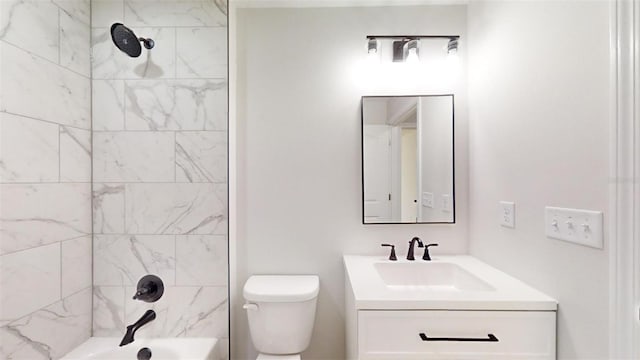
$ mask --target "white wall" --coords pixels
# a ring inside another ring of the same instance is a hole
[[[607,220],[609,91],[609,3],[604,1],[533,2],[471,2],[469,6],[470,82],[470,185],[471,253],[556,298],[559,302],[558,325],[558,359],[608,359],[608,239],[605,238],[605,251],[546,238],[544,234],[544,207],[548,205],[599,210],[604,211]],[[508,229],[497,225],[499,200],[515,201],[516,205],[516,229]]]
[[[344,357],[344,303],[342,255],[350,253],[369,254],[386,254],[379,244],[385,242],[397,243],[399,256],[405,255],[407,241],[413,236],[419,236],[430,242],[440,242],[437,253],[467,253],[467,161],[466,100],[464,71],[454,79],[434,72],[411,71],[403,76],[382,76],[366,73],[366,34],[459,34],[465,37],[466,11],[465,6],[434,6],[428,7],[292,9],[239,9],[237,27],[238,68],[237,115],[237,259],[237,285],[240,289],[249,274],[268,273],[316,273],[321,277],[321,286],[314,335],[310,349],[304,354],[307,359],[340,359]],[[362,225],[360,97],[364,95],[406,94],[439,94],[452,92],[457,94],[456,124],[457,182],[458,223],[453,225]],[[233,358],[244,359],[253,351],[246,328],[246,316],[236,307]]]

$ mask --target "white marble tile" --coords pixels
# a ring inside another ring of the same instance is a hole
[[[166,286],[175,285],[175,236],[167,235],[95,235],[93,249],[94,259],[94,285],[103,286],[135,285],[141,277],[147,274],[154,274],[162,278]]]
[[[131,300],[125,293],[125,287],[119,286],[113,287],[95,286],[93,296],[93,336],[99,337],[122,336],[127,324],[124,323],[124,308],[125,300]]]
[[[64,126],[60,126],[60,182],[91,182],[91,131]]]
[[[93,179],[97,182],[158,182],[175,180],[175,143],[174,134],[170,132],[96,132],[93,137]]]
[[[138,37],[151,38],[155,41],[155,47],[150,50],[143,49],[142,54],[136,58],[129,57],[115,47],[112,41],[109,28],[97,28],[92,30],[93,79],[150,79],[175,78],[175,28],[142,28],[138,27],[133,29]]]
[[[93,183],[93,230],[95,234],[121,234],[125,232],[125,199],[124,201],[125,188],[123,184],[107,184]]]
[[[88,288],[14,322],[3,328],[0,334],[0,358],[5,359],[35,360],[42,359],[58,359],[77,346],[88,339],[91,335],[91,289]]]
[[[176,179],[179,182],[226,182],[227,178],[227,132],[198,131],[196,132],[180,132],[176,133]]]
[[[227,286],[227,270],[228,266],[227,253],[227,245],[226,236],[198,235],[178,235],[176,238],[176,285],[197,286]]]
[[[61,266],[60,259],[60,244],[55,244],[39,247],[4,255],[0,257],[0,297],[0,321],[5,322],[19,319],[26,315],[60,300],[61,296],[60,283]]]
[[[217,27],[215,28],[180,28],[176,29],[177,45],[177,78],[227,78],[227,29],[223,27]]]
[[[61,11],[60,14],[60,65],[88,77],[91,75],[91,63],[90,59],[91,37],[89,25],[81,20],[68,14],[67,12]]]
[[[112,130],[124,130],[124,80],[93,80],[93,84],[92,88],[93,94],[92,98],[93,104],[93,112],[92,118],[94,131]]]
[[[125,85],[126,107],[126,126],[128,130],[225,130],[227,122],[227,83],[223,80],[163,80],[159,81],[126,81]]]
[[[89,26],[91,14],[91,7],[90,0],[52,0],[60,9],[68,15],[73,17]]]
[[[0,39],[54,62],[58,62],[59,49],[58,32],[58,7],[50,1],[30,0],[2,0],[0,3]]]
[[[2,199],[0,206],[0,253],[7,253],[91,234],[91,183],[68,184],[8,184],[0,185],[0,192]]]
[[[61,243],[61,287],[62,297],[66,297],[92,285],[92,236],[86,236],[79,238],[65,241]]]
[[[0,42],[0,69],[3,79],[0,83],[0,97],[2,101],[0,105],[0,111],[4,111],[49,121],[64,125],[69,125],[85,129],[90,129],[91,122],[90,115],[91,100],[90,81],[85,77],[23,51],[13,46]]]
[[[105,28],[109,28],[114,23],[124,23],[124,0],[91,0],[91,23],[92,27],[96,28],[100,27]]]
[[[126,184],[126,225],[128,233],[157,234],[226,234],[227,226],[227,202],[226,185],[199,183],[201,184]]]
[[[158,2],[146,0],[130,0],[125,2],[125,22],[131,26],[220,26],[226,26],[227,22],[226,16],[218,6],[222,2],[207,1],[166,1],[160,2],[161,6],[158,5]]]
[[[58,181],[59,177],[58,160],[58,125],[5,113],[0,113],[0,182],[6,183],[17,182],[49,182]]]
[[[151,304],[136,302],[126,302],[125,307],[125,323],[129,324],[138,320],[149,307],[156,312],[157,316],[155,320],[139,330],[136,334],[141,337],[210,337],[223,338],[228,337],[228,313],[227,288],[223,287],[166,287],[163,297],[155,303]],[[134,287],[128,287],[128,292],[134,291]]]

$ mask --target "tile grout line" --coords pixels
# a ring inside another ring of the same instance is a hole
[[[1,257],[18,253],[36,249],[42,247],[56,245],[54,244],[61,243],[59,244],[66,242],[79,239],[84,237],[91,236],[91,234],[84,234],[86,235],[82,235],[71,238],[61,240],[52,242],[50,243],[40,244],[20,249],[2,253],[1,252],[0,257]]]
[[[15,113],[10,111],[3,110],[2,113],[4,113],[16,116],[21,117],[35,121],[39,121],[54,125],[64,126],[76,129],[78,130],[91,131],[91,129],[83,128],[73,125],[63,124],[59,123],[49,120],[42,119],[27,115]]]
[[[86,289],[91,289],[91,286],[88,286],[72,293],[65,297],[61,297],[61,298],[44,306],[29,313],[18,318],[13,319],[8,321],[5,326],[9,326],[15,322],[27,317],[29,317],[40,311],[41,311],[49,307],[58,303],[66,300],[71,297],[76,295],[83,291],[88,290]]]
[[[85,79],[92,79],[87,76],[61,65],[54,61],[46,58],[29,50],[23,48],[15,44],[8,42],[4,40],[0,40],[4,44],[8,45],[25,53],[32,57],[36,57],[38,59],[49,63],[56,66],[61,69],[68,71],[68,72],[81,77]]]

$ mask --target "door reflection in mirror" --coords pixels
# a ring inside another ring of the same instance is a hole
[[[362,126],[363,224],[414,223],[455,223],[454,172],[454,95],[423,95],[421,96],[366,96],[362,98]]]

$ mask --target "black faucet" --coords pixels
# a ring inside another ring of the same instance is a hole
[[[134,336],[136,331],[143,326],[152,321],[156,318],[156,313],[152,310],[147,310],[143,316],[137,321],[133,324],[128,326],[127,327],[126,333],[121,342],[119,346],[121,347],[134,342]]]
[[[408,252],[406,259],[411,261],[415,260],[414,253],[414,245],[417,241],[418,245],[418,247],[422,248],[424,246],[420,238],[418,237],[413,237],[409,243],[409,247]]]
[[[424,254],[422,258],[422,259],[426,261],[430,261],[432,260],[429,253],[429,247],[434,246],[438,246],[438,244],[436,243],[431,243],[433,244],[429,244],[425,245],[425,249]]]
[[[391,247],[391,250],[389,258],[390,261],[397,261],[397,259],[395,251],[395,246],[391,244],[381,244],[382,247]]]

